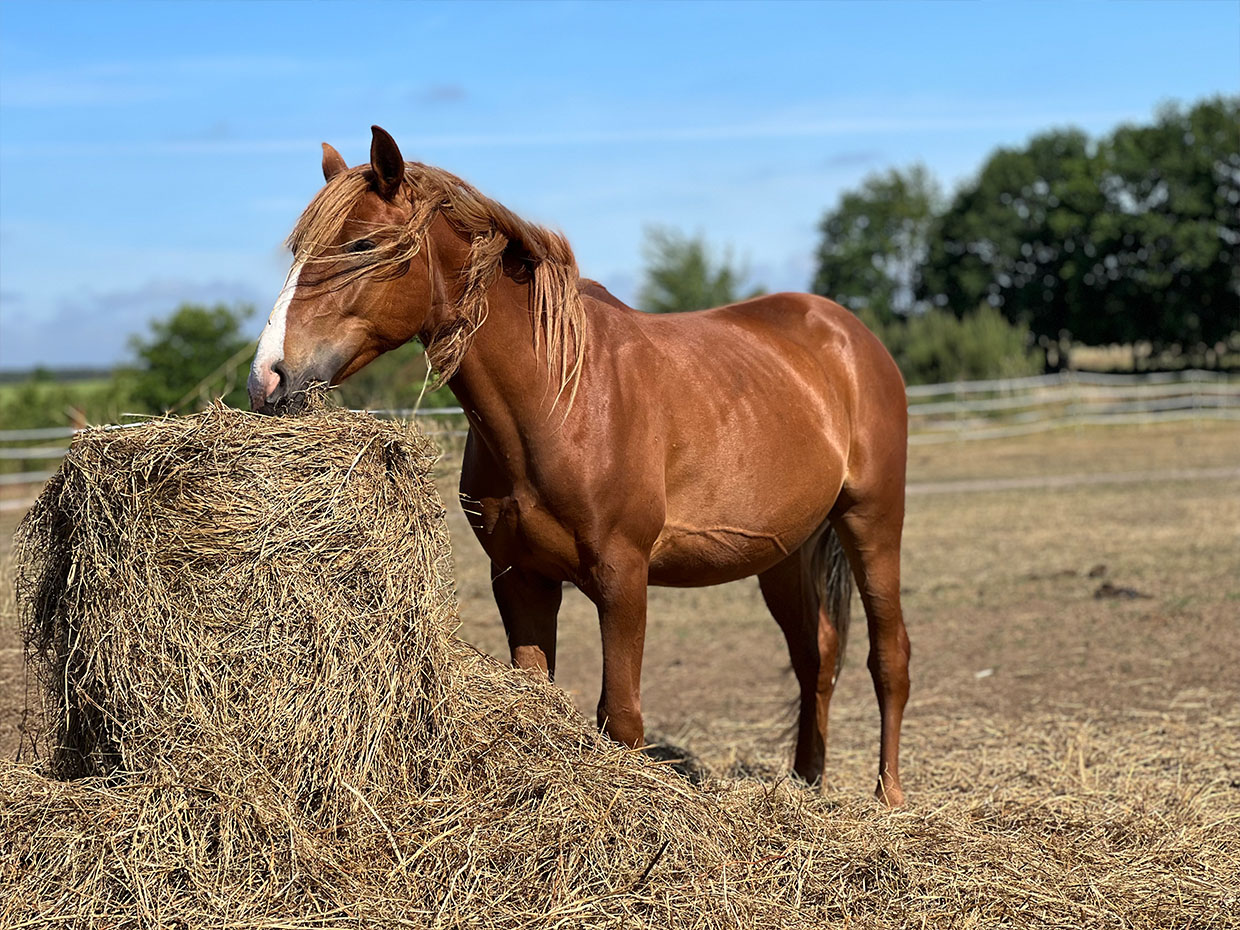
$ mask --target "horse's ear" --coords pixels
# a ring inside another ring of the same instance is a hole
[[[371,166],[379,195],[387,200],[391,200],[399,188],[405,173],[404,160],[393,137],[376,124],[372,129]]]
[[[323,154],[322,163],[322,169],[325,181],[330,181],[336,176],[347,169],[346,162],[334,147],[324,141],[322,145]]]

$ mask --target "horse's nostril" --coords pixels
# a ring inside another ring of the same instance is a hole
[[[278,383],[274,389],[269,394],[267,398],[268,403],[273,404],[284,398],[288,392],[289,376],[282,360],[272,365],[272,370],[278,377]]]

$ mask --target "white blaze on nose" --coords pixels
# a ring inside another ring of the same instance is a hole
[[[302,262],[296,262],[290,270],[267,323],[261,335],[248,380],[248,388],[251,399],[257,404],[263,403],[279,384],[279,375],[273,371],[273,366],[283,359],[287,310],[296,290],[302,266]]]

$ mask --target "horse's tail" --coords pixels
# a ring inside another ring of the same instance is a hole
[[[847,643],[854,583],[850,565],[838,535],[833,527],[829,525],[819,544],[819,570],[816,574],[821,581],[820,602],[825,608],[837,634],[837,648],[832,683],[837,680],[843,665]]]

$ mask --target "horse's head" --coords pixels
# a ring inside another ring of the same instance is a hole
[[[533,350],[542,352],[561,392],[575,382],[581,368],[585,322],[575,259],[563,235],[525,221],[447,171],[418,163],[405,163],[395,141],[380,127],[373,127],[370,164],[349,169],[333,147],[323,144],[324,186],[302,214],[289,238],[294,263],[260,340],[248,382],[252,409],[271,414],[303,407],[307,388],[313,383],[337,384],[383,353],[417,336],[425,343],[427,359],[441,381],[452,378],[488,312],[488,294],[502,275],[530,293],[512,303],[534,317]]]
[[[421,250],[435,205],[419,204],[406,180],[406,165],[394,139],[377,125],[373,130],[370,164],[350,169],[336,150],[324,142],[322,167],[326,183],[299,220],[289,240],[294,262],[257,347],[248,382],[251,408],[268,414],[297,409],[304,403],[305,390],[314,383],[337,384],[379,355],[408,341],[419,332],[432,305],[433,280],[424,261],[412,261]]]

